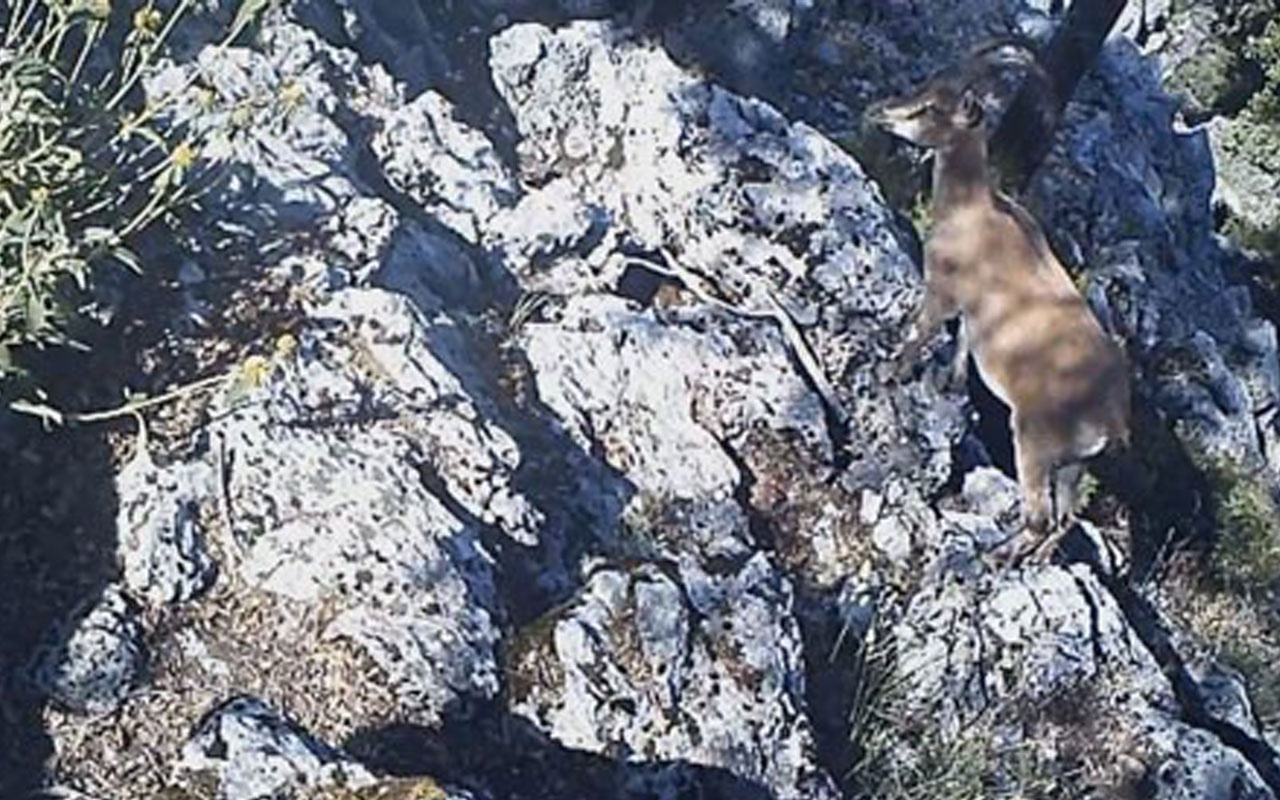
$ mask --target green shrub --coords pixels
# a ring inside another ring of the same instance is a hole
[[[1205,470],[1214,494],[1217,538],[1211,553],[1211,577],[1220,585],[1244,596],[1265,599],[1271,597],[1280,585],[1280,510],[1264,479],[1226,460],[1218,460]]]
[[[1257,63],[1263,74],[1263,85],[1252,99],[1253,110],[1264,122],[1280,123],[1280,18],[1272,18],[1261,34],[1249,42],[1247,49],[1249,56]]]
[[[171,30],[193,3],[183,0],[165,14],[148,1],[113,10],[110,0],[12,0],[0,25],[0,240],[0,381],[16,370],[13,359],[15,348],[71,343],[70,324],[87,299],[95,274],[111,262],[137,270],[140,264],[129,248],[129,240],[194,193],[188,173],[196,161],[199,145],[157,125],[158,104],[141,104],[139,82],[158,57]]]
[[[877,617],[865,640],[854,645],[852,666],[857,688],[851,706],[848,724],[853,763],[846,777],[846,790],[852,797],[882,800],[924,800],[937,797],[953,800],[980,800],[987,795],[984,780],[991,768],[985,743],[976,737],[949,738],[940,731],[927,726],[909,735],[904,727],[903,703],[906,681],[897,664],[896,645],[886,620]]]

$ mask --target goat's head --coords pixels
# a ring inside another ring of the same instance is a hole
[[[977,47],[959,67],[943,71],[909,94],[875,103],[866,110],[864,118],[894,135],[926,148],[945,148],[958,137],[978,132],[985,133],[982,128],[984,117],[983,94],[1001,68],[1012,66],[1030,67],[1033,72],[1038,70],[1032,49],[1023,42],[1015,40],[1001,40]]]
[[[920,89],[906,96],[877,103],[866,111],[866,119],[894,135],[920,146],[931,148],[943,148],[958,136],[970,132],[982,124],[984,113],[981,101],[970,87],[957,87],[946,81],[929,82]]]

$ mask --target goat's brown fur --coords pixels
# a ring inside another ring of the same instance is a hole
[[[987,386],[1012,409],[1010,420],[1027,530],[1032,536],[1017,551],[1048,547],[1051,527],[1060,533],[1072,512],[1082,462],[1114,442],[1127,443],[1129,432],[1129,375],[1125,357],[1113,341],[1106,335],[1060,262],[1055,258],[1034,218],[991,186],[982,107],[973,89],[975,67],[970,63],[960,75],[933,80],[913,94],[872,107],[867,118],[896,135],[934,151],[932,230],[925,247],[925,296],[915,324],[900,357],[899,371],[910,369],[920,350],[947,320],[960,314],[962,333],[956,373],[962,375],[968,347]]]

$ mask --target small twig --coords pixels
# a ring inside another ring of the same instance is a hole
[[[26,796],[31,800],[106,800],[98,795],[93,795],[65,786],[56,786],[36,791]]]
[[[819,360],[808,344],[801,331],[788,311],[781,304],[771,289],[765,289],[768,308],[760,310],[745,308],[720,298],[718,288],[706,277],[680,265],[669,251],[663,248],[658,250],[666,264],[636,258],[626,258],[628,263],[677,279],[702,302],[740,317],[771,320],[777,323],[800,369],[808,378],[825,403],[843,424],[850,417],[826,375]]]
[[[233,519],[230,498],[230,472],[227,455],[226,439],[225,434],[219,433],[217,437],[216,458],[216,479],[218,491],[219,511],[224,527],[227,540],[233,548],[239,549],[239,545],[234,534]],[[242,556],[243,552],[236,553]]]
[[[221,374],[202,379],[154,397],[129,401],[115,408],[89,412],[65,412],[48,405],[22,400],[13,401],[10,405],[11,410],[39,418],[47,424],[63,425],[67,423],[88,424],[113,420],[137,414],[143,410],[178,400],[215,387],[230,380],[231,374]]]

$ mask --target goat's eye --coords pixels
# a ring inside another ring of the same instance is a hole
[[[913,110],[907,117],[909,119],[916,119],[931,111],[934,107],[930,104],[922,104]]]

